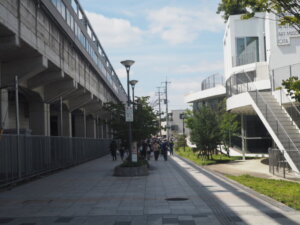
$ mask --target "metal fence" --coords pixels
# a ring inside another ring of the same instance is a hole
[[[216,87],[218,85],[224,85],[224,79],[223,75],[217,74],[213,74],[209,76],[202,81],[201,86],[201,90],[204,90]]]
[[[32,136],[2,135],[0,138],[0,186],[2,186],[45,173],[79,164],[102,156],[108,154],[109,150],[110,139],[94,139],[80,138],[58,137]]]
[[[268,150],[269,154],[269,172],[273,174],[274,175],[281,176],[285,178],[286,178],[287,175],[292,172],[292,171],[282,152],[280,150],[276,149],[271,149],[271,148]]]

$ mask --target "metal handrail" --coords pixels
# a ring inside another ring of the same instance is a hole
[[[265,114],[267,121],[268,119],[268,113],[267,115],[268,109],[270,109],[268,110],[272,113],[271,114],[275,120],[276,121],[277,131],[277,135],[278,133],[278,125],[279,125],[289,140],[289,152],[290,150],[290,142],[291,142],[293,146],[296,150],[297,151],[300,153],[300,151],[293,141],[291,139],[282,125],[275,115],[275,114],[269,106],[265,101],[265,100],[258,90],[257,86],[256,89],[256,98],[254,99],[257,104],[257,96],[259,95],[263,102],[266,107],[266,116]],[[247,72],[245,72],[245,75],[250,79],[248,76]],[[254,86],[256,86],[255,83],[254,84],[253,82]]]
[[[282,93],[283,91],[286,96],[287,96],[286,100],[287,99],[289,104],[291,104],[291,105],[295,110],[299,116],[300,118],[300,112],[298,108],[296,106],[294,102],[292,102],[292,101],[289,97],[287,92],[286,94],[284,90],[286,89],[281,88],[280,91],[280,104],[282,107]],[[275,86],[280,85],[277,87],[282,87],[282,84],[278,84],[275,80],[274,78],[272,82],[273,91],[275,90],[274,87]],[[272,74],[272,78],[274,75],[275,74]],[[292,115],[291,116],[292,118]]]
[[[300,150],[298,148],[289,136],[284,128],[280,122],[275,115],[275,114],[268,105],[265,101],[263,97],[259,92],[257,88],[256,91],[256,97],[255,101],[257,104],[257,96],[259,95],[266,107],[266,118],[268,121],[268,116],[267,114],[268,110],[270,111],[272,115],[276,122],[277,129],[277,133],[275,134],[278,134],[278,124],[280,127],[283,131],[289,140],[289,143],[291,142],[296,150],[296,151],[300,152]],[[289,145],[289,151],[291,151],[290,149],[290,143]]]
[[[284,68],[288,68],[289,73],[288,76],[289,78],[293,76],[292,73],[292,69],[293,71],[292,67],[295,66],[300,66],[300,63],[295,63],[297,64],[292,64],[288,66],[280,67],[272,70],[272,74],[270,70],[270,74],[272,87],[273,92],[275,90],[275,86],[282,87],[282,82],[281,84],[277,84],[279,83],[275,80],[275,70],[279,70]],[[288,98],[289,101],[295,109],[300,116],[300,112],[294,103],[294,101],[293,103],[289,97]]]

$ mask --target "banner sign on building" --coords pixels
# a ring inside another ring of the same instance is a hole
[[[126,105],[125,108],[125,121],[128,122],[133,122],[133,107]]]
[[[289,45],[290,43],[290,38],[296,37],[300,37],[300,35],[296,29],[292,26],[288,24],[282,25],[280,25],[280,22],[277,22],[277,45]]]

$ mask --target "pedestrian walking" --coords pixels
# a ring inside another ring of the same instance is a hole
[[[147,153],[147,160],[150,160],[151,156],[152,148],[150,147],[152,147],[149,139],[145,142],[147,142],[146,155]]]
[[[166,139],[164,139],[161,145],[161,149],[162,153],[163,156],[165,161],[167,161],[168,157],[167,158],[168,152],[168,143]]]
[[[117,160],[117,144],[115,140],[112,140],[111,144],[110,145],[110,151],[112,156],[112,160],[114,161]]]
[[[123,144],[123,142],[122,142],[120,147],[119,150],[120,157],[122,161],[124,160],[125,146]]]
[[[147,140],[144,140],[142,144],[141,158],[142,157],[144,159],[146,159],[148,145]]]
[[[157,140],[156,139],[153,143],[152,147],[154,154],[155,161],[157,161],[159,157],[160,150],[160,146]]]

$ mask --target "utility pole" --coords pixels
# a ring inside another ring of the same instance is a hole
[[[167,140],[169,140],[169,122],[168,107],[168,84],[172,83],[167,81],[163,82],[165,85],[165,96],[166,112],[166,122],[167,136]]]
[[[161,95],[160,88],[162,87],[156,87],[158,88],[158,92],[156,93],[158,93],[158,97],[159,109],[159,130],[160,136],[162,136],[161,127]]]

